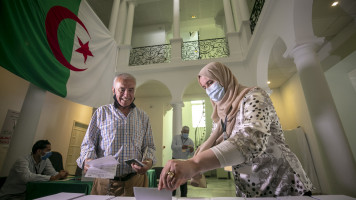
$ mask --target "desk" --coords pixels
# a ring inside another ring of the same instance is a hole
[[[77,180],[69,180],[65,181],[59,181],[37,182],[30,182],[27,184],[26,195],[26,199],[33,199],[42,197],[62,192],[81,193],[83,193],[87,195],[90,194],[92,187],[93,182],[89,182]]]

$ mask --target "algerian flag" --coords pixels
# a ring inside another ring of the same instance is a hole
[[[0,66],[38,86],[53,93],[79,103],[95,107],[111,102],[111,90],[117,59],[117,45],[107,29],[93,11],[85,0],[0,0],[0,17],[1,21],[0,38]]]

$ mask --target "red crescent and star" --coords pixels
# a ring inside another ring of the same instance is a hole
[[[72,65],[67,61],[62,52],[59,45],[58,39],[58,35],[57,31],[60,24],[62,20],[67,19],[72,19],[78,23],[84,28],[90,38],[90,35],[87,29],[81,20],[72,12],[68,9],[64,7],[60,6],[54,6],[48,11],[45,23],[46,30],[47,40],[52,51],[56,59],[64,66],[69,69],[73,71],[83,71],[87,69],[80,69]],[[87,57],[90,56],[94,57],[92,53],[89,48],[89,41],[84,44],[78,36],[77,38],[81,47],[75,50],[75,51],[79,53],[83,54],[84,59],[84,63],[86,63]]]

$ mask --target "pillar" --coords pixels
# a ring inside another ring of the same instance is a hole
[[[181,62],[182,60],[182,47],[183,41],[181,37],[180,36],[180,0],[173,0],[173,37],[170,41],[171,47],[171,62]]]
[[[118,15],[120,3],[120,0],[114,0],[113,3],[111,15],[110,20],[109,26],[109,30],[114,38],[115,35],[116,27],[116,26],[118,22],[117,23],[118,19]]]
[[[45,98],[46,91],[32,84],[30,84],[23,104],[21,109],[20,116],[17,123],[12,137],[10,143],[7,153],[5,161],[6,163],[3,167],[2,171],[1,176],[7,176],[12,166],[19,157],[31,152],[34,141],[39,120],[40,120],[41,111]]]
[[[233,16],[231,8],[230,0],[223,0],[223,4],[224,8],[225,18],[227,29],[227,33],[237,32],[235,30],[235,26],[233,20]]]
[[[183,102],[176,102],[171,104],[172,108],[173,106],[173,123],[172,132],[173,136],[175,135],[179,135],[181,131],[182,125],[182,107],[184,107],[184,106]]]
[[[354,160],[346,137],[334,102],[319,60],[315,51],[316,44],[312,43],[307,43],[298,46],[291,51],[292,56],[296,65],[305,97],[313,127],[320,146],[321,151],[323,154],[323,166],[328,174],[327,180],[331,194],[343,194],[352,196],[356,196],[354,188],[356,184],[356,165]]]
[[[181,38],[180,37],[180,1],[178,0],[173,0],[173,39]]]
[[[117,22],[115,34],[115,39],[116,41],[119,45],[123,43],[124,35],[124,33],[126,25],[127,9],[126,0],[122,0],[120,3],[119,10],[118,22]]]
[[[136,4],[136,2],[134,1],[130,1],[128,2],[129,4],[128,11],[127,15],[126,26],[124,38],[125,38],[124,43],[126,45],[131,45],[132,31],[133,28],[134,12]]]

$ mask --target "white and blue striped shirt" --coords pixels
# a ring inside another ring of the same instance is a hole
[[[142,160],[143,154],[147,146],[148,149],[145,159],[152,159],[154,165],[156,160],[154,155],[155,149],[151,127],[148,115],[140,109],[136,107],[132,108],[128,115],[126,116],[112,104],[108,104],[98,108],[93,115],[85,136],[82,143],[80,156],[77,160],[78,166],[82,167],[84,161],[88,158],[95,159],[111,155],[115,157],[119,163],[116,172],[116,176],[122,176],[134,172],[136,172],[128,165],[123,160],[134,159]],[[121,153],[119,150],[123,145]]]

